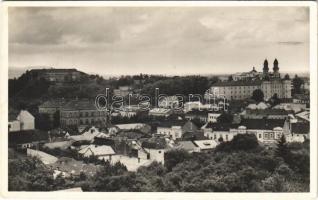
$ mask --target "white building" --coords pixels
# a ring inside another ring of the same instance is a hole
[[[171,139],[175,140],[182,137],[182,127],[180,126],[173,126],[169,127],[157,127],[157,134],[164,135],[165,135],[169,137],[171,137]]]
[[[230,100],[237,100],[244,99],[252,97],[253,91],[259,89],[263,91],[264,95],[264,99],[266,100],[270,98],[275,94],[276,94],[278,98],[289,99],[291,98],[291,91],[292,87],[291,80],[287,79],[281,79],[280,76],[278,62],[275,58],[273,70],[273,74],[269,72],[268,64],[267,60],[265,60],[263,69],[262,78],[257,79],[253,80],[242,80],[234,81],[218,82],[211,86],[211,87],[207,92],[208,94],[212,94],[220,98],[223,97]]]
[[[106,160],[111,157],[111,156],[115,154],[115,153],[111,146],[103,145],[97,146],[99,145],[83,145],[85,146],[81,146],[80,150],[77,152],[82,155],[83,155],[83,157],[97,156],[100,159],[104,157],[107,158],[104,160]]]
[[[159,97],[158,107],[163,108],[177,108],[179,105],[179,101],[177,96],[163,96]]]
[[[151,109],[148,114],[151,116],[156,116],[167,117],[171,115],[172,114],[172,110],[171,109],[161,108],[153,108],[155,109]]]
[[[208,122],[212,122],[213,123],[217,122],[217,118],[222,114],[220,113],[208,113]]]
[[[198,148],[197,147],[198,152],[201,152],[211,150],[215,148],[218,144],[215,140],[198,140],[194,141],[194,142]]]
[[[18,115],[11,113],[13,114],[9,114],[9,126],[8,124],[9,132],[23,131],[26,130],[34,130],[34,118],[32,114],[25,110],[21,110],[19,114]]]

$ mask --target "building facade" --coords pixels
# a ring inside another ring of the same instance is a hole
[[[107,116],[107,112],[103,110],[97,110],[97,109],[93,101],[85,100],[72,100],[66,104],[61,108],[60,115],[60,123],[62,127],[71,126],[89,125],[93,125],[97,126],[106,123]]]
[[[239,100],[249,98],[252,96],[254,90],[259,89],[263,91],[265,99],[269,99],[276,94],[278,98],[287,99],[291,99],[291,93],[292,85],[290,80],[286,78],[282,79],[280,76],[277,59],[275,59],[274,64],[273,71],[274,72],[270,73],[268,67],[268,61],[266,60],[264,61],[263,72],[258,79],[252,80],[243,80],[241,79],[237,81],[230,81],[218,82],[211,86],[211,87],[207,92],[207,94],[225,98],[231,100]]]
[[[12,113],[13,114],[9,114],[9,122],[8,126],[9,132],[13,132],[30,130],[34,130],[35,128],[35,120],[34,116],[27,111],[25,110],[21,110],[18,114]]]
[[[78,71],[75,69],[59,69],[51,68],[49,69],[34,69],[30,71],[31,74],[34,79],[44,79],[51,82],[68,82],[80,80],[80,78],[85,74],[82,72]]]

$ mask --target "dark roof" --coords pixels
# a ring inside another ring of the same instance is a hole
[[[291,126],[292,126],[291,128],[291,132],[293,133],[304,134],[308,134],[310,129],[310,127],[309,123],[292,123]]]
[[[287,111],[283,109],[246,109],[246,114],[258,114],[263,116],[266,115],[284,115],[288,116],[286,115],[291,114],[294,112],[291,110]]]
[[[164,120],[166,121],[161,121],[158,123],[158,127],[167,127],[178,126],[182,126],[188,121],[182,120]]]
[[[194,109],[190,111],[185,114],[187,116],[192,115],[199,116],[203,116],[207,117],[209,112],[208,110],[202,110]]]
[[[27,131],[23,131],[13,132],[8,135],[9,143],[10,144],[22,144],[34,142],[39,141],[45,141],[48,139],[48,135],[41,132],[35,133],[38,131],[34,130],[25,130]]]
[[[143,148],[158,149],[164,149],[166,146],[166,142],[165,138],[158,138],[155,137],[147,139],[146,140],[142,142],[142,146]]]
[[[86,100],[72,100],[62,106],[62,110],[97,110],[96,105],[95,107],[95,103],[94,101]]]
[[[257,129],[268,130],[272,130],[276,127],[280,127],[283,128],[285,121],[285,119],[266,119],[262,118],[264,119],[242,119],[240,125],[240,126],[244,126],[248,129]]]
[[[63,99],[56,99],[54,100],[49,100],[40,105],[39,107],[46,108],[59,108],[66,104],[66,101]]]
[[[229,123],[208,123],[206,127],[207,128],[212,128],[213,131],[229,131],[230,128],[234,128],[238,125],[236,125]]]
[[[260,80],[252,80],[254,81],[246,80],[242,80],[238,81],[231,81],[217,82],[211,86],[254,86],[261,85],[262,81]]]

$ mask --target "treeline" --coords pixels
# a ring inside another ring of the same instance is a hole
[[[174,191],[183,192],[309,192],[309,141],[302,143],[294,143],[288,144],[283,139],[271,149],[258,144],[256,137],[253,135],[246,135],[239,135],[229,142],[224,142],[213,151],[208,153],[200,153],[190,154],[183,150],[176,150],[168,151],[165,155],[165,161],[164,165],[155,162],[146,167],[141,167],[135,172],[128,172],[125,166],[119,163],[112,165],[108,162],[104,163],[102,168],[95,176],[83,176],[75,178],[52,180],[49,178],[27,179],[28,184],[25,186],[26,177],[33,176],[38,177],[38,173],[44,175],[41,168],[37,174],[29,170],[29,165],[34,166],[31,162],[26,162],[26,164],[9,162],[9,186],[10,190],[50,190],[56,186],[56,181],[60,182],[60,187],[81,187],[85,191],[121,191],[144,192],[170,192]],[[34,179],[35,183],[29,183]],[[24,174],[32,173],[30,176]]]

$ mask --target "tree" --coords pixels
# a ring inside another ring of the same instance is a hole
[[[292,92],[293,94],[297,94],[301,93],[301,86],[304,82],[303,80],[296,75],[295,75],[294,79],[292,81],[293,87]]]
[[[270,102],[271,106],[274,106],[280,104],[281,101],[278,97],[277,93],[276,93],[271,97]]]
[[[264,93],[261,91],[263,90],[257,89],[253,91],[252,98],[254,100],[258,103],[264,100]]]
[[[275,149],[275,154],[277,157],[281,157],[282,158],[286,161],[287,161],[287,163],[290,158],[290,152],[286,142],[285,136],[283,134],[282,136],[279,141],[278,140],[276,151]]]
[[[228,78],[228,81],[233,81],[233,78],[231,74]]]
[[[233,119],[233,115],[232,115],[228,113],[224,113],[226,112],[222,113],[217,119],[217,122],[220,123],[232,123]]]
[[[258,141],[255,135],[253,134],[239,134],[235,136],[234,137],[231,141],[222,143],[217,146],[216,151],[231,152],[231,151],[242,150],[246,151],[255,149],[259,146]]]
[[[182,149],[180,150],[173,150],[166,152],[164,156],[165,160],[165,167],[169,170],[167,171],[171,171],[173,167],[177,165],[177,164],[186,160],[190,158],[191,157],[189,153],[186,151]]]

